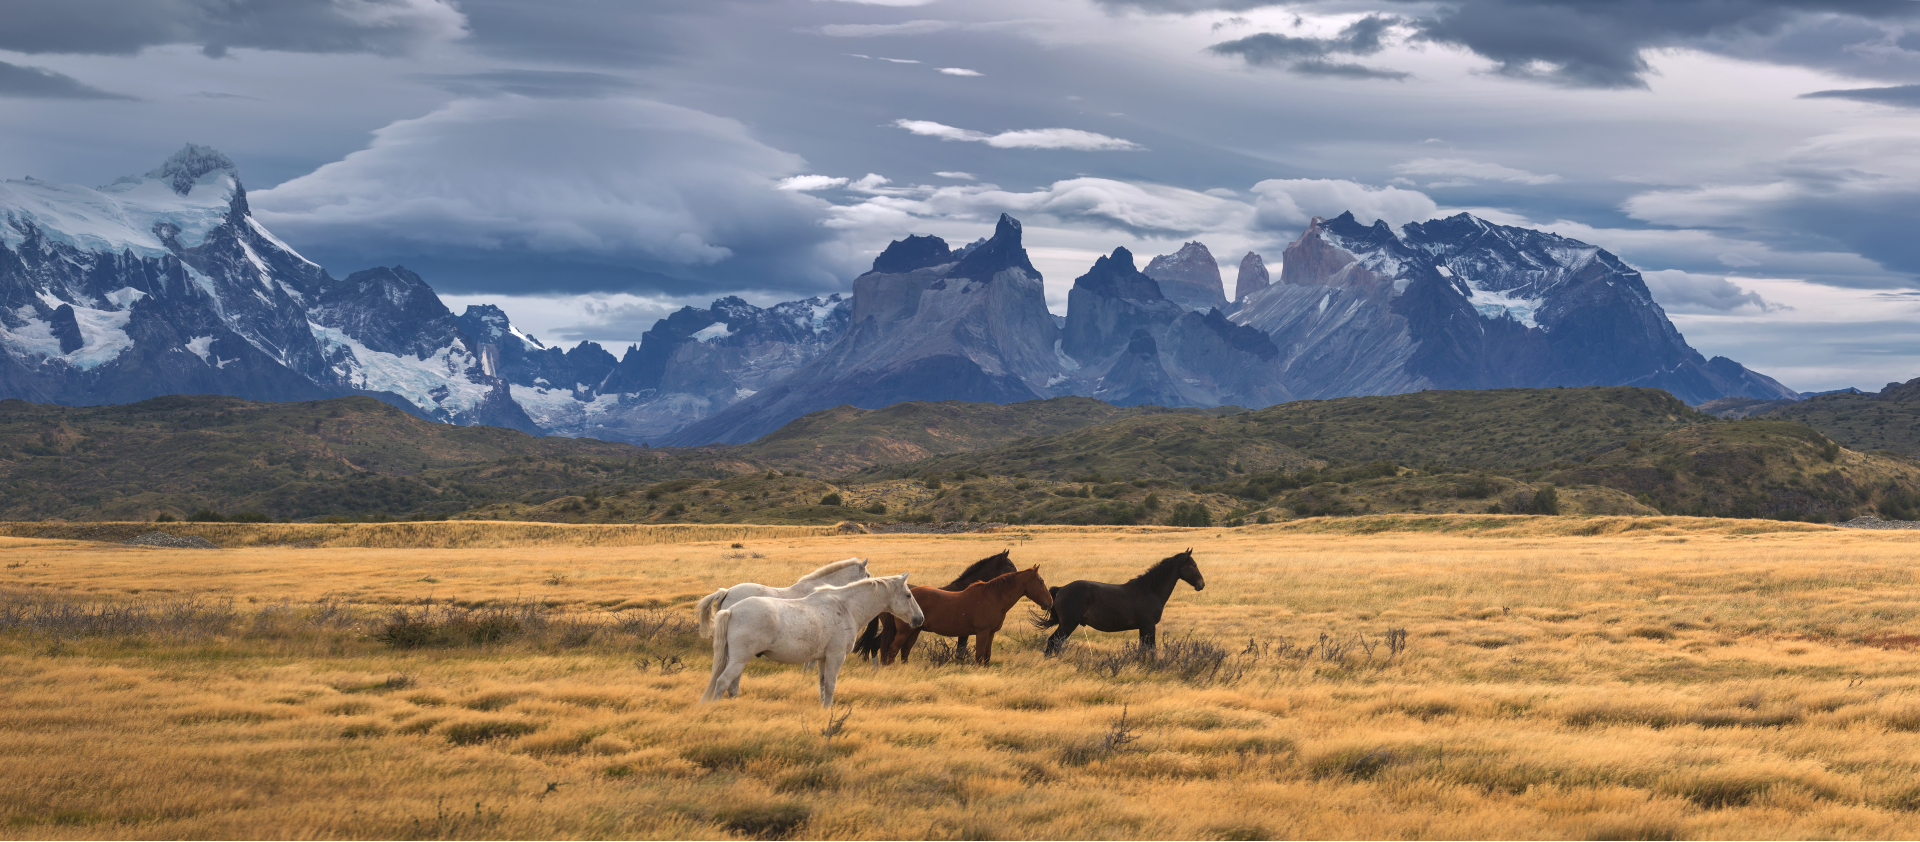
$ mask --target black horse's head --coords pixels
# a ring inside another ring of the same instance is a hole
[[[1204,590],[1205,586],[1204,578],[1192,556],[1192,550],[1190,548],[1168,560],[1178,559],[1177,576],[1198,591]]]
[[[976,582],[989,581],[1002,575],[1014,572],[1018,569],[1010,559],[1010,549],[1004,549],[999,553],[988,557],[974,563],[944,589],[949,590],[958,590]]]

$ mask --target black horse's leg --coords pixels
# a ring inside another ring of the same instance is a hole
[[[955,650],[956,660],[963,660],[967,658],[969,649],[968,645],[969,635],[960,635],[955,642]]]
[[[1055,632],[1049,636],[1044,654],[1050,656],[1057,654],[1077,627],[1077,623],[1062,620]]]
[[[1156,649],[1156,626],[1150,625],[1142,627],[1139,631],[1139,636],[1140,646],[1143,651],[1152,651]]]

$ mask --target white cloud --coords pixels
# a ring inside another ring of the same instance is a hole
[[[1766,301],[1760,294],[1745,289],[1723,276],[1698,274],[1677,270],[1642,271],[1642,276],[1656,301],[1671,313],[1765,313],[1793,309],[1787,306]]]
[[[1539,174],[1488,162],[1481,162],[1457,158],[1419,158],[1394,166],[1393,171],[1408,175],[1435,176],[1452,176],[1461,178],[1535,185],[1549,184],[1561,181],[1561,176],[1554,174]],[[1429,186],[1455,186],[1468,182],[1450,181]]]
[[[895,125],[917,135],[936,137],[946,140],[984,143],[997,148],[1063,149],[1085,151],[1132,150],[1141,148],[1131,141],[1076,129],[1056,128],[1016,130],[992,134],[955,127],[931,121],[899,119],[895,121]]]
[[[938,69],[940,73],[948,75],[966,77],[978,77],[986,75],[981,72],[965,68],[951,67]]]
[[[798,175],[781,180],[777,185],[777,189],[790,191],[810,191],[826,189],[843,186],[847,184],[849,180],[843,177],[833,177],[821,175]]]
[[[833,37],[872,37],[927,34],[949,30],[959,26],[957,22],[937,20],[918,20],[895,24],[833,24],[820,27],[818,31],[822,34]]]
[[[934,175],[945,178],[971,181],[976,180],[975,175],[962,171],[936,171]]]
[[[283,237],[371,254],[448,254],[472,259],[488,253],[582,255],[672,274],[739,258],[788,262],[801,274],[820,274],[811,255],[828,237],[817,224],[828,205],[793,189],[823,181],[783,180],[805,165],[799,157],[759,143],[736,121],[677,106],[634,98],[603,98],[587,109],[566,101],[505,96],[455,101],[424,116],[395,122],[375,131],[370,146],[284,184],[249,195],[256,214]]]
[[[1252,192],[1257,195],[1255,225],[1265,231],[1298,232],[1315,216],[1332,217],[1349,210],[1365,225],[1382,218],[1395,228],[1407,222],[1428,220],[1440,215],[1438,205],[1424,193],[1395,187],[1374,187],[1344,180],[1310,179],[1269,179],[1253,185]]]

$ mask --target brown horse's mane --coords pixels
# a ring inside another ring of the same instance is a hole
[[[941,589],[946,590],[952,590],[959,589],[971,579],[976,583],[988,581],[992,578],[986,575],[988,568],[997,560],[1007,560],[1011,550],[1003,550],[996,554],[982,559],[974,563],[967,568],[956,578]]]
[[[1177,576],[1183,564],[1194,564],[1190,549],[1159,561],[1126,584],[1154,584],[1173,576]]]

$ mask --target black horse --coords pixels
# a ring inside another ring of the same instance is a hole
[[[1003,550],[997,554],[973,563],[957,578],[939,589],[946,591],[960,591],[977,582],[989,581],[1001,575],[1017,572],[1017,568],[1010,560],[1010,550]],[[883,624],[877,616],[867,626],[864,632],[857,640],[853,651],[857,655],[870,660],[874,658],[889,645],[895,634],[891,624]],[[969,636],[960,636],[954,644],[963,659],[968,647]]]
[[[1050,589],[1054,599],[1054,607],[1043,614],[1036,613],[1033,624],[1039,630],[1058,626],[1049,638],[1044,652],[1055,655],[1078,626],[1085,625],[1106,633],[1138,629],[1141,648],[1152,649],[1156,642],[1156,628],[1177,581],[1186,581],[1197,591],[1205,589],[1204,579],[1189,549],[1155,564],[1139,576],[1123,584],[1111,584],[1081,580]]]

